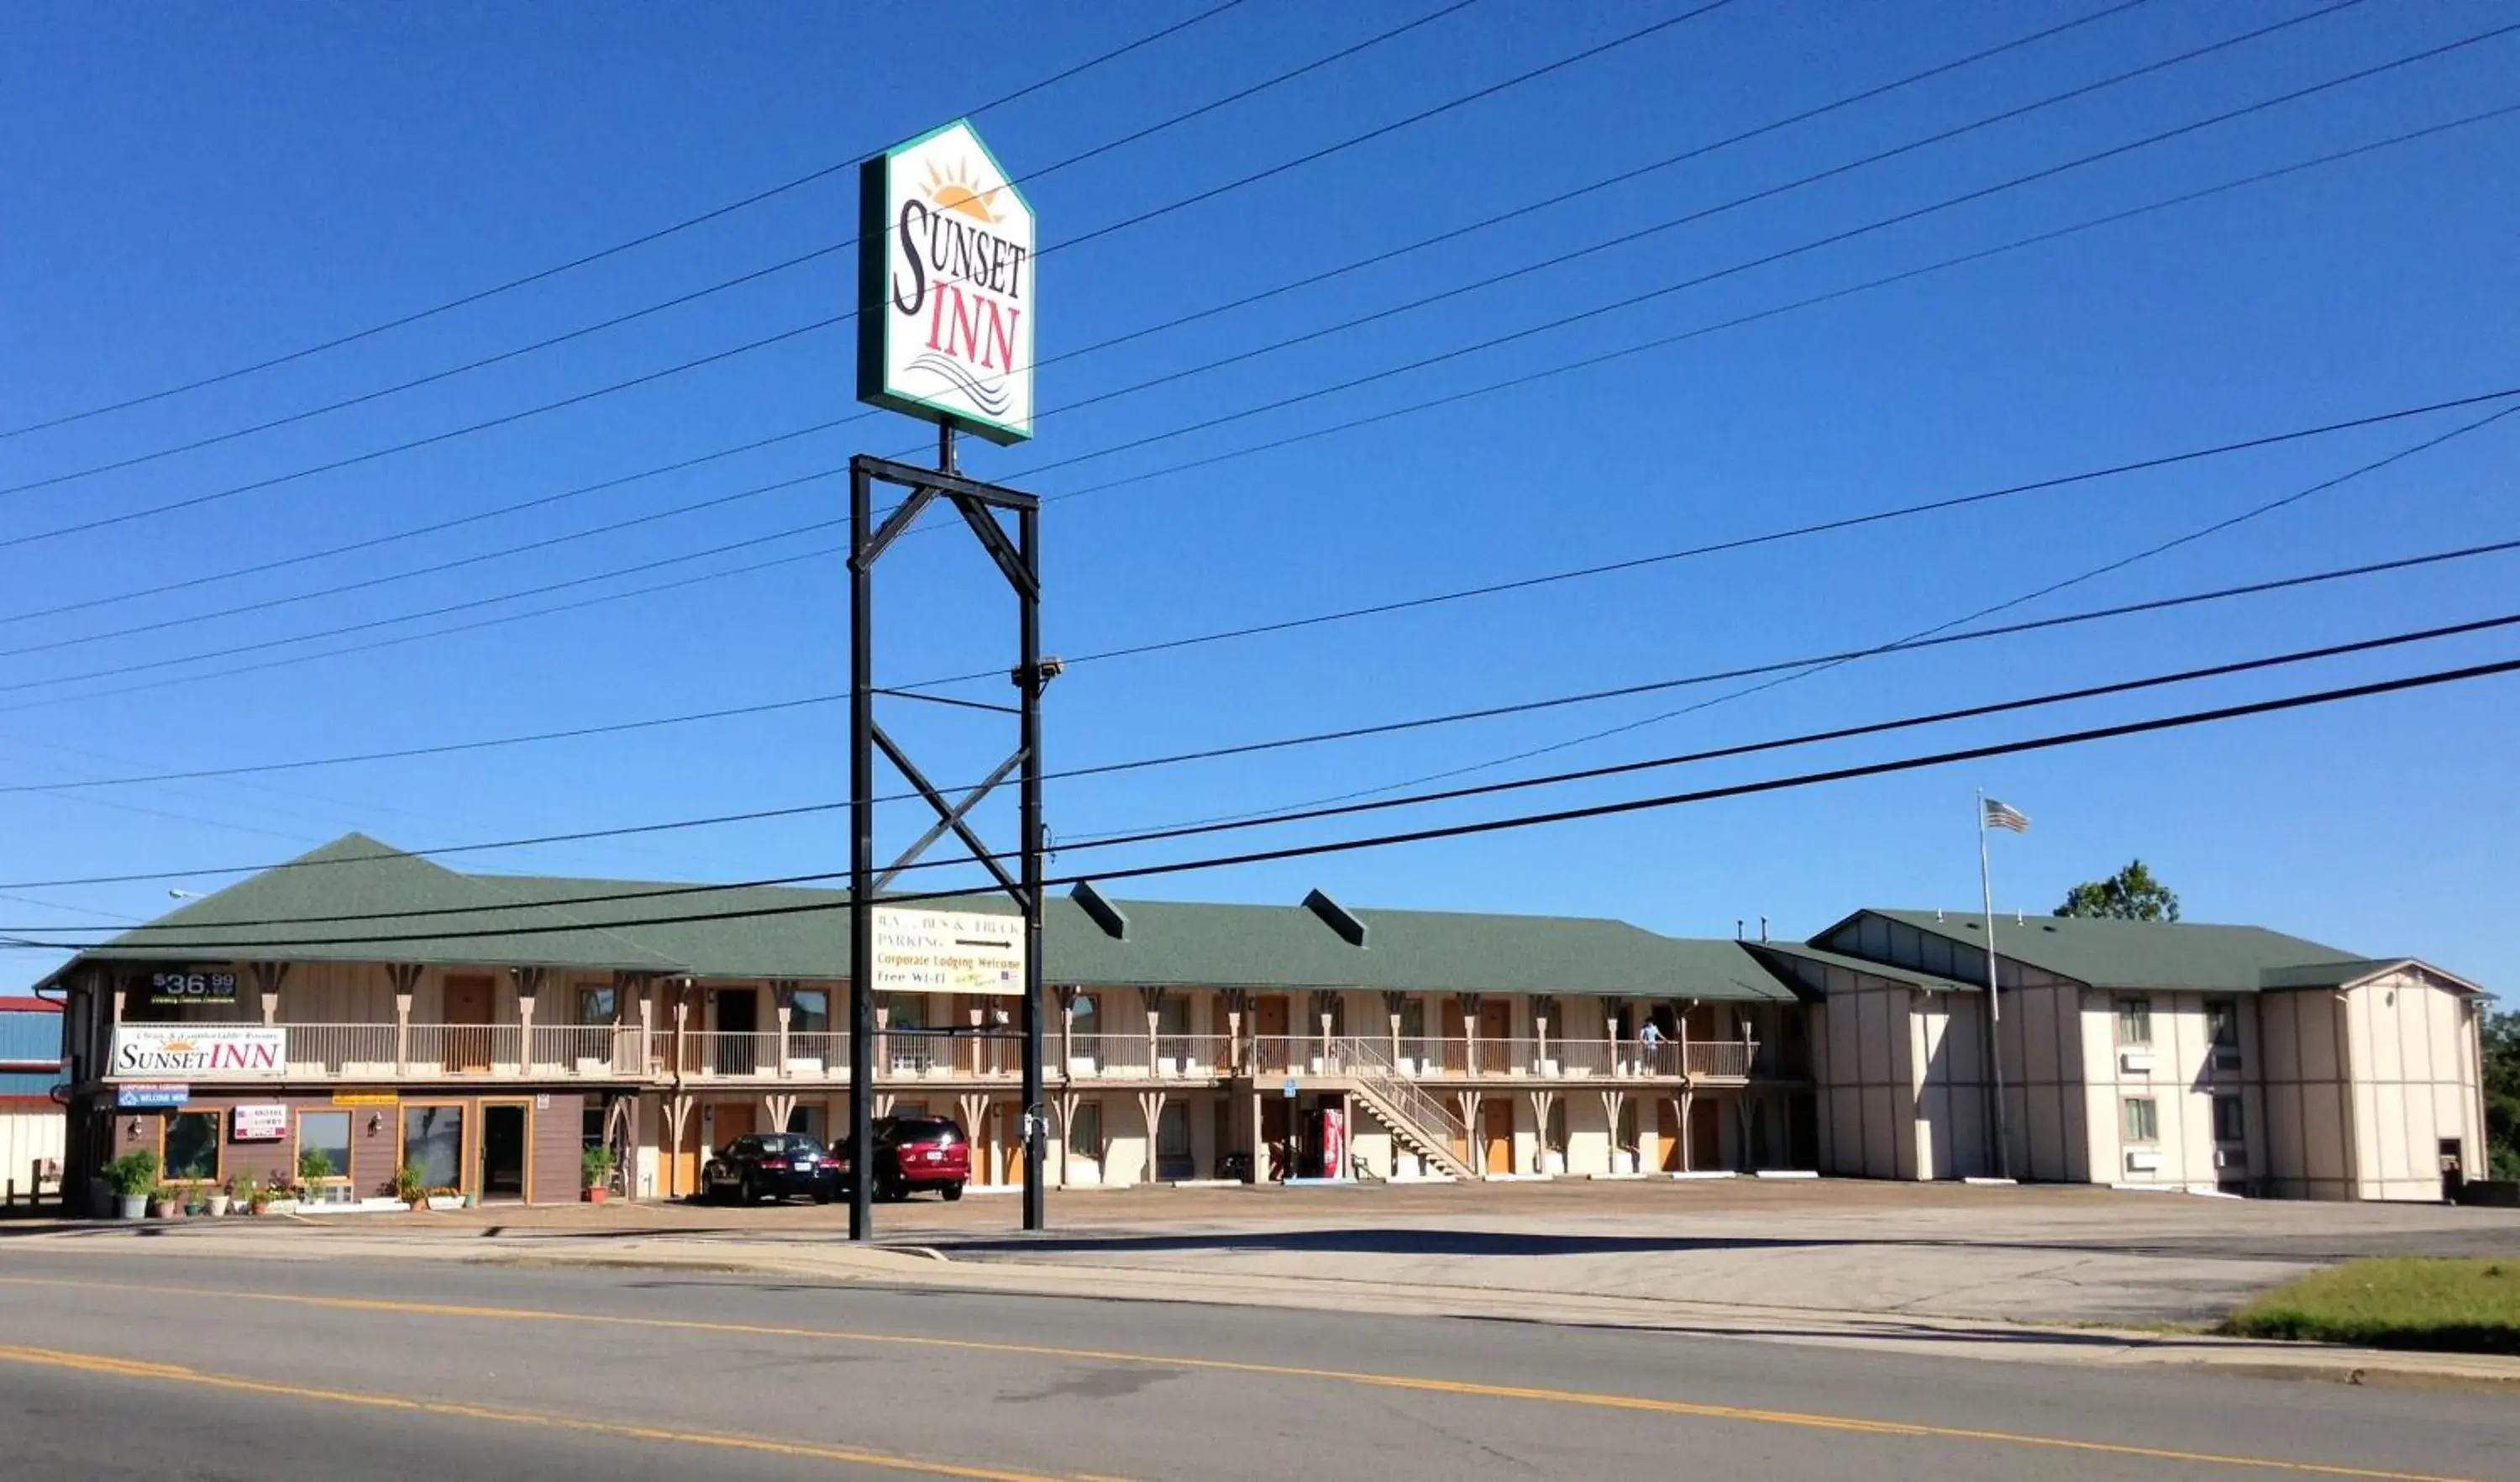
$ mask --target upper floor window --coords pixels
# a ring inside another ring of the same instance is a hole
[[[577,990],[576,1001],[577,1013],[576,1022],[581,1025],[598,1026],[613,1024],[616,1020],[618,1000],[615,988],[608,986],[582,986]]]
[[[790,1021],[791,1030],[798,1033],[827,1033],[831,1027],[830,994],[823,989],[796,989],[792,996]]]
[[[2239,1043],[2239,1017],[2236,1003],[2228,1000],[2207,1001],[2205,1009],[2214,1066],[2219,1069],[2238,1069],[2242,1063]]]
[[[2116,1003],[2117,1042],[2124,1046],[2149,1046],[2152,1042],[2152,1025],[2149,999],[2138,997],[2121,997]]]
[[[2238,1095],[2224,1094],[2213,1097],[2213,1113],[2214,1135],[2218,1143],[2236,1144],[2245,1142],[2243,1100]]]

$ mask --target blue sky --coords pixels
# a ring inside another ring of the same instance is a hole
[[[2520,37],[2504,37],[1821,249],[1325,398],[1100,457],[1086,455],[1595,308],[2505,23],[2493,4],[2365,4],[1674,231],[1643,228],[2320,7],[2156,0],[1932,81],[1335,281],[1042,371],[1045,411],[1611,240],[1578,261],[1044,421],[1031,446],[968,449],[972,472],[1062,498],[1046,513],[1048,648],[1070,654],[1610,561],[2516,384],[2508,250],[2520,225],[2509,116],[1507,390],[1174,473],[1162,471],[1747,315],[2092,217],[2519,101]],[[1182,17],[1187,6],[121,8],[33,4],[12,13],[12,85],[0,94],[0,425],[15,427],[257,361],[550,265],[888,144]],[[892,416],[362,553],[146,598],[125,593],[406,529],[689,459],[851,412],[849,338],[828,330],[496,429],[100,530],[1,546],[0,720],[0,778],[17,787],[437,743],[831,693],[845,675],[844,575],[832,556],[352,654],[215,673],[822,549],[827,531],[424,622],[408,614],[771,535],[842,513],[833,478],[457,569],[237,615],[225,610],[520,545],[924,444],[922,427]],[[2417,953],[2494,984],[2520,981],[2508,932],[2519,686],[2496,680],[2215,728],[1563,827],[1134,882],[1114,893],[1290,903],[1315,884],[1355,903],[1609,915],[1676,933],[1816,930],[1858,903],[1972,905],[1974,789],[2031,813],[2035,831],[1998,839],[1998,902],[2035,912],[2139,854],[2206,920],[2255,921],[2362,951]],[[2467,411],[1582,583],[1073,669],[1050,694],[1050,763],[1070,767],[1880,644],[2042,587],[2441,435]],[[1043,358],[1420,239],[2105,7],[1738,1],[1682,26],[1326,159],[1043,260]],[[842,711],[828,706],[573,741],[187,784],[0,794],[6,882],[277,860],[355,826],[409,848],[835,799],[845,792]],[[1694,749],[2500,613],[2511,601],[2510,557],[1850,665],[1465,781]],[[0,483],[16,485],[226,432],[508,349],[841,241],[854,229],[853,170],[644,248],[281,369],[0,443]],[[1479,3],[1303,78],[1028,185],[1046,247],[1360,133],[1684,9]],[[0,498],[0,541],[264,479],[560,398],[796,327],[841,305],[845,258],[831,256],[567,345],[199,451]],[[2513,418],[2017,610],[2038,616],[2514,536]],[[1695,691],[1055,786],[1049,818],[1061,839],[1300,803],[1494,761],[1723,693]],[[1439,9],[1438,1],[1295,9],[1254,1],[978,120],[1018,176]],[[2508,656],[2508,633],[1915,734],[1194,843],[1062,854],[1055,870],[1114,867],[1753,779]],[[883,566],[882,673],[896,683],[1008,662],[1009,609],[972,543],[949,530],[909,540]],[[474,868],[717,879],[842,868],[845,819],[826,816],[465,858]],[[10,890],[8,925],[91,924],[166,908],[166,883]],[[970,714],[894,711],[941,778],[976,778],[1007,741]],[[371,630],[215,660],[166,661],[363,623]],[[0,956],[0,983],[31,980],[58,956]]]

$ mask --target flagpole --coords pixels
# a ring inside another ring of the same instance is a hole
[[[1993,1069],[1993,1120],[1998,1151],[1999,1176],[2012,1178],[2009,1155],[2008,1135],[2001,1046],[2001,1011],[1991,882],[1991,872],[1986,823],[1986,800],[1982,789],[1978,792],[1977,827],[1980,853],[1989,1017],[1989,1056]]]

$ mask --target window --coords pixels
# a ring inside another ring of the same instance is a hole
[[[790,1027],[796,1033],[828,1033],[831,1027],[830,994],[824,989],[798,989],[792,994]]]
[[[1641,1141],[1639,1104],[1634,1099],[1622,1104],[1614,1135],[1616,1149],[1633,1153],[1639,1149]]]
[[[2218,1069],[2238,1069],[2241,1064],[2238,1014],[2235,1002],[2227,1000],[2207,1001],[2205,1009],[2210,1040],[2213,1050],[2213,1066]]]
[[[325,1178],[347,1179],[350,1169],[351,1112],[338,1110],[310,1111],[299,1113],[297,1125],[297,1167],[312,1173],[309,1165],[314,1156],[324,1158]]]
[[[925,1017],[928,1006],[923,996],[913,994],[893,994],[888,996],[887,1005],[886,1026],[888,1030],[915,1031],[925,1028]]]
[[[1166,1037],[1187,1037],[1191,1032],[1191,1006],[1184,995],[1176,993],[1167,997],[1157,1009],[1157,1032]]]
[[[2213,1115],[2214,1135],[2217,1143],[2237,1144],[2245,1141],[2245,1128],[2242,1099],[2236,1094],[2216,1095],[2213,1100]]]
[[[1425,1020],[1425,1006],[1422,1000],[1412,998],[1404,1001],[1401,1008],[1401,1018],[1400,1031],[1404,1039],[1415,1040],[1421,1039],[1426,1035]]]
[[[1101,1106],[1098,1101],[1080,1101],[1075,1107],[1068,1130],[1068,1150],[1072,1156],[1093,1159],[1102,1157],[1103,1144]]]
[[[811,1138],[819,1142],[827,1142],[827,1107],[822,1104],[800,1104],[792,1108],[786,1128],[787,1132]]]
[[[608,1115],[607,1109],[592,1098],[582,1103],[581,1118],[581,1143],[583,1147],[593,1147],[603,1145],[605,1139],[605,1129]]]
[[[1080,993],[1073,998],[1070,1023],[1072,1033],[1080,1038],[1099,1034],[1099,1001],[1094,995]]]
[[[2123,1103],[2124,1136],[2127,1142],[2133,1144],[2150,1144],[2158,1141],[2157,1102],[2152,1097],[2127,1098]]]
[[[173,1112],[166,1118],[162,1176],[167,1182],[213,1181],[219,1178],[220,1113],[210,1110],[183,1110]]]
[[[1552,1103],[1546,1125],[1546,1146],[1548,1150],[1563,1154],[1566,1148],[1568,1140],[1568,1121],[1566,1103],[1561,1100]]]
[[[1195,1176],[1190,1110],[1186,1104],[1177,1101],[1166,1105],[1159,1116],[1157,1131],[1157,1177],[1166,1180],[1190,1179]]]
[[[615,988],[609,986],[582,986],[576,992],[577,1024],[588,1026],[608,1026],[615,1023],[618,1001]]]
[[[403,1108],[403,1164],[419,1163],[425,1185],[431,1190],[456,1190],[461,1188],[464,1145],[464,1107],[456,1104],[407,1105]]]
[[[2153,1041],[2149,999],[2142,998],[2120,998],[2117,1002],[2117,1041],[2122,1046],[2148,1047]]]

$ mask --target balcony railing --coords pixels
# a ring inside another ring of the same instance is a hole
[[[1503,1078],[1576,1081],[1644,1078],[1732,1081],[1795,1072],[1788,1057],[1768,1044],[1735,1040],[1656,1041],[1521,1037],[1476,1040],[1437,1036],[1403,1037],[1395,1048],[1389,1036],[1258,1036],[1237,1045],[1225,1034],[1050,1034],[1046,1047],[1051,1076],[1081,1080],[1206,1081],[1237,1073],[1272,1080],[1283,1076],[1375,1077],[1419,1082]],[[847,1084],[851,1036],[839,1031],[742,1032],[644,1031],[633,1025],[515,1025],[283,1024],[288,1078],[338,1081],[491,1078],[615,1080],[649,1077],[689,1081]],[[882,1030],[876,1043],[878,1081],[1016,1081],[1022,1070],[1022,1037],[1012,1029],[901,1029]],[[205,1069],[193,1080],[258,1078]]]

